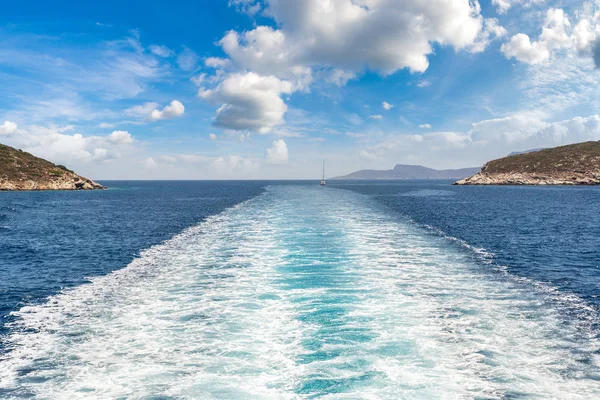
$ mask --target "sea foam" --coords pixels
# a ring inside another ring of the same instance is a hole
[[[146,251],[126,268],[49,298],[45,304],[21,308],[4,343],[10,350],[0,362],[0,397],[15,398],[34,395],[43,398],[97,399],[110,398],[244,399],[361,398],[370,399],[567,398],[589,399],[600,396],[597,332],[575,320],[586,315],[567,315],[555,300],[556,294],[492,271],[463,247],[408,221],[389,216],[369,198],[351,192],[329,188],[280,186],[222,213]]]

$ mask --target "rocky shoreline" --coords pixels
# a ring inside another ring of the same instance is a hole
[[[468,178],[456,181],[454,185],[567,185],[571,186],[578,185],[600,185],[600,141],[590,141],[551,148],[510,155],[506,157],[490,161],[476,174]]]
[[[558,173],[550,175],[543,175],[532,173],[523,173],[519,172],[505,173],[492,173],[480,172],[471,177],[456,181],[453,185],[567,185],[571,186],[576,185],[600,185],[600,175],[590,175],[582,173]]]
[[[59,178],[41,182],[32,180],[21,180],[17,181],[4,179],[0,178],[0,191],[30,191],[53,190],[96,190],[107,189],[103,185],[88,179],[79,176],[75,174],[71,174],[65,173],[65,175]]]

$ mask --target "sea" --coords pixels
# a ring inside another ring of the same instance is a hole
[[[600,187],[492,187],[452,186],[450,181],[331,181],[323,188],[316,181],[105,181],[106,191],[0,192],[0,399],[599,399],[600,394]]]

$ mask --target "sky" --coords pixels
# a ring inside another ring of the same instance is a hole
[[[0,142],[69,167],[93,179],[320,179],[322,159],[326,161],[327,177],[342,175],[361,169],[390,169],[396,164],[416,164],[436,168],[476,167],[510,152],[600,139],[600,1],[538,0],[299,0],[109,1],[98,2],[30,0],[3,4],[0,16]]]

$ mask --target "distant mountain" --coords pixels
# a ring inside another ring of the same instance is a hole
[[[24,151],[0,144],[0,191],[9,190],[9,191],[26,190],[71,190],[104,189],[102,185],[76,174],[72,171],[61,165],[57,165],[43,159],[34,156]]]
[[[391,180],[416,179],[462,179],[472,175],[480,171],[480,167],[471,168],[439,170],[433,169],[418,165],[407,165],[397,164],[392,170],[360,170],[344,176],[337,177],[331,179],[359,179],[368,180],[387,179]]]
[[[591,141],[530,152],[506,157],[490,161],[476,174],[468,178],[460,180],[454,183],[460,185],[600,185],[600,141]]]

